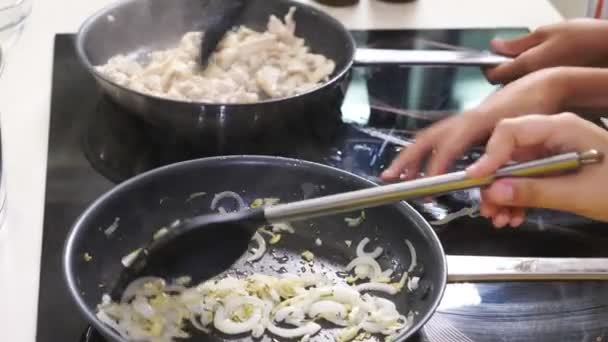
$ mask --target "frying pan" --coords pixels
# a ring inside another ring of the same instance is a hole
[[[202,139],[207,145],[216,145],[218,153],[229,152],[231,144],[242,143],[264,134],[288,127],[305,127],[315,120],[330,123],[335,121],[344,98],[350,78],[350,68],[356,60],[364,64],[398,64],[402,62],[404,51],[391,50],[380,53],[372,49],[355,49],[354,39],[342,24],[320,10],[289,0],[246,0],[251,2],[237,23],[246,25],[256,30],[264,30],[271,13],[282,18],[292,6],[297,8],[295,15],[297,35],[304,38],[313,52],[322,54],[335,61],[337,67],[327,82],[307,92],[298,95],[246,104],[233,104],[190,102],[162,98],[137,92],[114,83],[95,71],[94,66],[105,64],[109,58],[119,53],[135,57],[140,57],[151,51],[174,46],[187,31],[205,31],[207,24],[215,19],[232,0],[124,0],[119,1],[95,14],[85,21],[76,38],[77,53],[80,61],[94,77],[101,88],[112,100],[149,123],[176,131],[182,136],[196,142]],[[440,56],[432,55],[428,52],[416,52],[408,57],[409,63],[422,64],[466,64],[479,65],[500,63],[504,57],[459,51],[436,51]]]
[[[344,171],[314,163],[276,157],[252,156],[236,156],[201,159],[175,164],[147,172],[117,186],[92,204],[77,221],[67,239],[64,254],[64,270],[70,293],[82,313],[109,341],[124,341],[118,335],[95,318],[96,307],[104,293],[108,293],[122,270],[121,258],[146,242],[160,227],[169,225],[176,220],[208,212],[214,194],[229,190],[237,192],[249,203],[260,197],[278,197],[285,202],[371,187],[374,183]],[[227,273],[239,276],[254,272],[275,275],[286,273],[323,272],[333,275],[343,270],[346,264],[355,257],[355,245],[367,236],[386,251],[379,261],[383,268],[392,267],[398,275],[408,268],[411,262],[405,239],[412,241],[418,256],[418,265],[412,273],[421,277],[419,289],[410,294],[391,297],[401,313],[415,312],[413,325],[398,336],[397,340],[403,341],[420,329],[431,316],[440,302],[448,277],[444,252],[438,238],[425,220],[406,202],[366,210],[366,219],[359,227],[347,227],[343,217],[357,214],[338,215],[294,223],[295,235],[285,234],[280,243],[271,247],[260,261],[248,265],[242,257]],[[608,274],[600,261],[583,265],[561,261],[540,263],[525,259],[509,264],[488,260],[482,273],[465,268],[473,260],[460,258],[451,280],[560,279],[607,279]],[[205,276],[206,265],[221,262],[222,253],[232,246],[226,241],[207,240],[184,254],[142,274],[173,278],[189,274],[195,283]],[[299,261],[303,250],[311,250],[316,256],[312,266],[303,266]],[[203,260],[197,256],[197,250],[216,250],[217,260]],[[193,339],[217,341],[225,340],[224,336],[214,335],[208,336],[194,335]],[[113,233],[107,234],[107,228],[116,222],[118,225]],[[322,247],[314,245],[317,238],[322,239]],[[348,247],[345,241],[352,241],[352,246]]]

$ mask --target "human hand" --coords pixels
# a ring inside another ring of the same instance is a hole
[[[508,178],[498,180],[482,191],[481,215],[492,219],[494,225],[499,228],[509,225],[514,227],[523,223],[525,216],[525,208],[535,207],[565,211],[591,218],[608,222],[608,161],[595,165],[585,165],[579,172],[539,178]],[[503,120],[497,126],[487,144],[485,154],[466,170],[471,177],[482,177],[490,175],[511,160],[524,161],[555,154],[575,151],[582,152],[591,149],[608,152],[608,131],[571,113],[566,113],[553,116],[533,115]]]
[[[432,176],[446,172],[453,160],[459,157],[472,145],[487,139],[497,123],[504,118],[534,113],[555,113],[559,111],[564,93],[561,77],[562,73],[558,68],[538,71],[512,83],[492,95],[476,108],[467,112],[444,119],[418,134],[414,144],[404,149],[381,176],[385,181],[413,179],[418,176],[423,160],[428,159],[425,175]]]
[[[491,83],[507,83],[537,70],[557,66],[591,66],[598,67],[608,64],[608,42],[605,38],[608,34],[608,24],[605,20],[587,19],[575,19],[560,23],[541,27],[531,33],[512,40],[493,39],[491,43],[492,49],[497,53],[515,57],[513,61],[505,63],[491,69],[486,70],[486,76]]]

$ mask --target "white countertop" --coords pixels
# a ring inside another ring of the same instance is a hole
[[[7,178],[8,213],[4,227],[0,229],[0,341],[35,342],[42,229],[50,104],[53,39],[56,33],[75,32],[81,23],[88,15],[109,2],[108,0],[34,0],[34,9],[19,43],[11,50],[5,72],[0,79],[0,108],[4,149],[4,165]],[[415,3],[402,5],[383,3],[376,0],[362,0],[356,8],[328,8],[328,10],[351,29],[397,28],[529,27],[533,28],[561,20],[560,14],[545,0],[419,0]]]

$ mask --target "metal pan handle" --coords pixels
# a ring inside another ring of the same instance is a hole
[[[498,257],[476,256],[461,256],[447,255],[448,271],[448,282],[467,282],[518,281],[557,281],[580,280],[608,280],[608,258],[543,258],[521,257]]]
[[[512,58],[495,54],[488,51],[463,51],[441,50],[406,50],[378,49],[358,48],[355,53],[354,62],[354,66],[382,65],[386,64],[409,65],[431,65],[462,66],[495,66],[507,62],[512,61]]]

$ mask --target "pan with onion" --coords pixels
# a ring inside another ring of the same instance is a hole
[[[248,340],[261,338],[347,341],[355,339],[405,340],[423,326],[433,313],[441,298],[447,281],[563,280],[608,279],[603,260],[588,260],[584,263],[568,260],[543,261],[523,259],[510,264],[494,259],[495,266],[485,264],[482,257],[465,262],[484,264],[485,271],[455,267],[448,275],[443,249],[430,225],[405,202],[355,212],[298,222],[282,222],[259,227],[246,254],[232,242],[229,234],[216,229],[190,244],[183,244],[167,258],[150,263],[133,282],[118,294],[114,293],[120,276],[146,241],[161,237],[184,220],[203,213],[224,213],[350,191],[375,186],[371,182],[349,173],[319,164],[275,157],[234,156],[203,159],[171,165],[145,173],[118,186],[93,203],[76,222],[67,240],[64,257],[66,277],[70,292],[83,314],[111,341]],[[226,272],[211,275],[218,267]],[[242,256],[234,263],[235,252]]]
[[[104,336],[113,341],[144,340],[150,341],[209,340],[250,340],[263,337],[282,340],[332,338],[345,341],[365,337],[401,340],[411,335],[430,317],[439,301],[446,281],[445,259],[439,241],[426,221],[413,209],[404,203],[300,222],[285,222],[260,228],[251,243],[248,251],[234,264],[226,265],[226,272],[207,281],[209,265],[223,264],[222,254],[230,254],[230,239],[212,239],[202,241],[173,259],[147,270],[118,297],[109,296],[117,279],[132,255],[143,242],[159,236],[186,218],[204,213],[233,211],[370,187],[373,183],[346,172],[318,164],[275,157],[241,157],[210,158],[185,162],[154,170],[121,184],[92,204],[76,223],[67,241],[64,263],[70,291],[81,311]],[[197,255],[198,250],[217,250],[215,260],[201,260]]]

